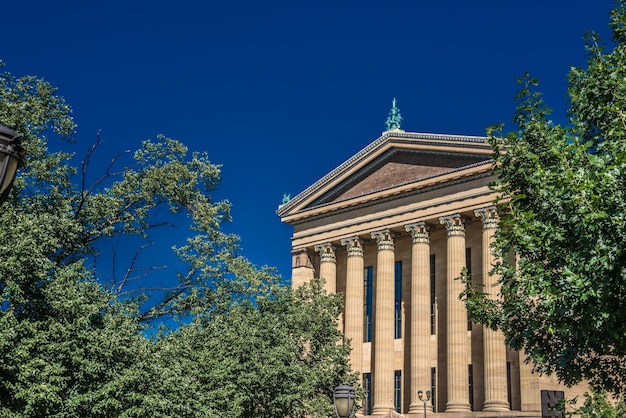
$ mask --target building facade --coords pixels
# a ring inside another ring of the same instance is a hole
[[[352,347],[350,360],[352,369],[360,373],[367,397],[359,414],[367,416],[397,413],[408,417],[438,414],[462,417],[541,417],[540,390],[565,390],[568,398],[580,393],[560,387],[554,378],[534,375],[521,354],[507,349],[501,334],[473,324],[459,295],[463,288],[458,278],[464,268],[496,298],[498,293],[497,278],[487,274],[495,260],[490,249],[498,219],[489,183],[494,180],[490,147],[482,137],[412,133],[401,130],[398,123],[358,153],[278,209],[281,220],[293,226],[292,247],[292,286],[297,287],[315,277],[324,278],[328,292],[343,294],[345,303],[341,326]],[[418,391],[432,393],[427,403],[418,397]]]

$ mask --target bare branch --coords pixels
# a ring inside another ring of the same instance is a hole
[[[177,311],[172,308],[166,308],[170,303],[183,294],[186,290],[190,289],[195,285],[191,282],[191,278],[197,273],[197,269],[192,268],[187,273],[184,281],[176,287],[163,289],[156,289],[159,290],[169,291],[170,293],[160,300],[158,304],[152,307],[148,311],[144,312],[139,315],[139,320],[144,322],[149,321],[159,316],[170,314]]]
[[[118,293],[118,297],[124,297],[139,293],[143,294],[147,292],[155,291],[166,292],[176,291],[177,295],[179,295],[182,293],[178,290],[184,290],[188,289],[192,287],[191,285],[186,285],[179,287],[170,287],[166,286],[160,287],[161,286],[149,287],[143,287],[122,292]]]
[[[75,219],[79,215],[86,200],[93,192],[93,191],[107,179],[121,175],[125,171],[111,171],[114,165],[122,155],[131,152],[128,150],[118,153],[113,157],[107,166],[103,175],[98,179],[86,191],[86,178],[91,158],[100,144],[102,144],[101,134],[101,130],[98,130],[96,142],[89,147],[85,156],[85,157],[81,163],[81,189],[80,191],[81,199],[75,212]]]
[[[138,258],[142,251],[151,246],[154,245],[154,242],[149,242],[139,247],[135,252],[125,273],[123,278],[119,282],[114,278],[116,277],[115,270],[115,265],[116,247],[113,248],[113,260],[112,264],[113,272],[112,272],[114,280],[115,288],[113,291],[116,294],[123,295],[122,289],[127,285],[129,281],[138,280],[147,277],[151,272],[167,268],[167,266],[153,266],[141,268],[136,268]],[[145,273],[136,275],[134,274],[140,271],[147,272]]]

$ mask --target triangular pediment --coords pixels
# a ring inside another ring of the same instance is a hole
[[[431,151],[410,150],[399,148],[394,148],[383,155],[373,160],[367,165],[353,175],[347,178],[340,184],[320,196],[309,205],[310,207],[348,199],[355,198],[405,185],[411,183],[428,179],[485,161],[488,157],[477,155],[456,155]]]
[[[358,205],[362,202],[385,198],[391,195],[403,193],[437,182],[444,182],[450,179],[469,175],[477,169],[485,171],[490,165],[491,149],[482,137],[410,133],[401,131],[389,131],[311,186],[278,209],[279,216],[284,220],[306,217],[307,212],[333,209],[338,207]]]

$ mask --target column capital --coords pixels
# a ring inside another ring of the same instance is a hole
[[[499,217],[496,206],[491,206],[486,208],[478,209],[474,211],[475,215],[481,219],[483,228],[484,230],[489,229],[493,229],[497,228]]]
[[[412,244],[420,243],[424,243],[428,244],[430,241],[429,236],[429,232],[430,228],[422,221],[411,224],[405,225],[405,230],[411,233],[412,239]]]
[[[346,247],[348,257],[354,256],[358,256],[363,257],[363,251],[362,242],[359,237],[355,236],[353,237],[345,238],[340,241],[342,246]]]
[[[440,217],[439,219],[441,224],[445,225],[447,232],[447,236],[465,236],[464,221],[460,214],[456,214],[448,216]]]
[[[319,244],[314,246],[314,250],[320,254],[320,262],[331,262],[336,263],[335,247],[329,242],[327,243]]]
[[[389,229],[371,232],[371,238],[376,240],[378,245],[378,250],[394,250],[394,244],[392,235]]]

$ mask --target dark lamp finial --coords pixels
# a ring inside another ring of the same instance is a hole
[[[0,124],[0,204],[4,202],[7,198],[13,182],[18,167],[23,166],[25,162],[25,151],[21,144],[21,138],[16,132]]]

